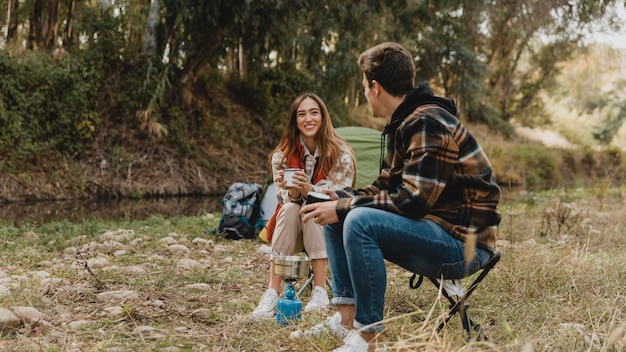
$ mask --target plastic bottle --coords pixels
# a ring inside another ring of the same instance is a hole
[[[301,319],[302,302],[298,299],[296,297],[295,287],[290,282],[286,287],[284,298],[279,299],[277,304],[276,319],[276,324],[285,326],[289,325],[292,320]]]

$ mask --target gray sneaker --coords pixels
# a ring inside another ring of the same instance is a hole
[[[271,288],[265,291],[260,300],[259,304],[253,312],[252,316],[259,318],[265,318],[269,319],[274,317],[276,310],[277,305],[279,298],[277,293],[275,289]]]
[[[342,318],[339,312],[336,312],[332,317],[328,318],[323,322],[316,325],[311,328],[304,331],[304,335],[310,335],[314,336],[319,335],[326,333],[333,334],[341,338],[345,338],[350,331],[341,324]]]

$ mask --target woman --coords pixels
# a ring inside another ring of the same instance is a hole
[[[306,93],[296,98],[292,104],[289,115],[289,119],[279,143],[270,156],[270,160],[273,178],[277,190],[278,206],[267,227],[267,234],[272,246],[272,252],[287,255],[294,255],[304,250],[310,259],[314,278],[314,286],[309,303],[305,306],[305,312],[316,311],[325,311],[330,303],[326,289],[327,257],[324,238],[321,226],[313,222],[303,223],[299,211],[310,191],[320,192],[324,189],[337,190],[354,186],[356,165],[354,155],[350,145],[335,132],[326,105],[316,94]],[[252,314],[256,317],[270,318],[275,315],[282,279],[274,274],[273,264],[271,261],[269,287],[261,297],[259,304]],[[287,186],[283,173],[286,168],[298,168],[293,177],[293,186]]]

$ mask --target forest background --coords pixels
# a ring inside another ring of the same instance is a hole
[[[616,0],[480,1],[369,0],[295,1],[264,0],[162,1],[0,0],[0,184],[0,203],[22,200],[222,194],[234,181],[265,182],[269,173],[267,159],[286,121],[289,104],[299,92],[314,91],[328,103],[335,126],[358,125],[381,129],[383,122],[371,118],[362,91],[356,59],[361,51],[382,41],[399,41],[416,56],[417,82],[427,79],[438,93],[456,99],[462,121],[470,126],[486,149],[501,185],[526,189],[559,187],[592,187],[623,182],[626,173],[624,151],[626,147],[625,52],[591,43],[591,32],[618,30],[623,23],[615,9],[625,3]]]

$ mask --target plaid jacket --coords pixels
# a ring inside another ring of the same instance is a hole
[[[436,222],[452,235],[462,240],[470,236],[479,244],[485,245],[492,249],[495,245],[497,229],[501,216],[497,209],[501,191],[493,178],[491,165],[480,145],[456,117],[456,109],[452,100],[434,96],[427,83],[423,83],[410,93],[396,110],[384,133],[388,135],[387,152],[378,178],[370,185],[354,191],[346,190],[351,197],[340,199],[337,206],[337,214],[342,221],[350,209],[365,206],[393,212],[414,219],[428,218]]]

